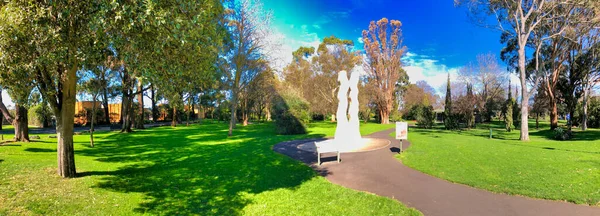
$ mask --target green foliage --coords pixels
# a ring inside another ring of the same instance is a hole
[[[418,109],[417,116],[416,121],[417,119],[417,125],[424,128],[432,128],[435,120],[435,113],[432,105],[418,105]]]
[[[28,113],[28,117],[29,125],[34,125],[40,127],[42,127],[49,126],[52,118],[53,114],[50,109],[47,105],[43,103],[39,103],[29,108]]]
[[[225,101],[219,105],[216,109],[216,118],[221,121],[229,121],[231,117],[231,106],[229,102],[230,101]]]
[[[566,140],[570,140],[572,137],[572,132],[568,130],[566,130],[561,127],[558,127],[553,130],[554,138],[554,139],[563,141]]]
[[[528,143],[519,141],[519,131],[506,132],[502,130],[504,122],[493,122],[489,125],[479,124],[480,128],[466,131],[454,131],[432,130],[416,128],[411,130],[410,135],[411,147],[397,157],[407,166],[433,176],[453,182],[487,190],[498,193],[527,196],[537,198],[564,201],[595,206],[600,203],[600,194],[597,189],[600,184],[600,158],[598,154],[600,147],[600,130],[594,128],[587,131],[573,131],[575,137],[569,141],[557,141],[552,139],[552,131],[548,130],[532,132]],[[489,139],[489,127],[494,128],[494,139]],[[548,122],[543,126],[549,128]],[[534,124],[533,120],[530,125]]]
[[[397,109],[392,109],[392,111],[390,113],[389,120],[390,122],[394,122],[403,120],[403,117],[401,112]]]
[[[510,98],[505,102],[504,110],[503,108],[503,113],[506,131],[510,132],[512,130],[513,124],[513,119],[514,115],[513,113],[514,109],[513,106],[515,103],[514,99]]]
[[[326,37],[324,38],[322,43],[320,44],[318,48],[318,52],[323,52],[327,51],[327,45],[336,45],[349,46],[353,46],[354,44],[352,40],[346,39],[341,39],[333,35],[332,36]]]
[[[307,58],[313,54],[314,54],[315,50],[315,48],[313,47],[301,47],[292,53],[292,55],[296,61],[297,61],[302,58]]]
[[[600,99],[597,97],[592,97],[589,99],[588,106],[588,127],[593,128],[600,128]],[[581,116],[583,112],[582,110],[580,116]]]
[[[514,128],[518,128],[520,127],[521,119],[521,112],[519,104],[513,99],[512,114],[512,120]]]
[[[275,121],[276,129],[279,134],[307,134],[306,125],[309,122],[311,117],[309,111],[309,103],[296,92],[292,90],[284,90],[273,98],[271,110],[273,120]]]
[[[458,127],[458,122],[455,115],[452,111],[452,100],[450,80],[450,74],[448,74],[447,85],[447,89],[445,97],[444,114],[444,125],[446,130],[450,130],[457,129]]]

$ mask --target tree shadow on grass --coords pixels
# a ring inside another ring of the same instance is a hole
[[[585,131],[575,130],[576,129],[572,130],[573,135],[572,139],[566,141],[593,141],[600,140],[600,131],[596,130],[587,130]],[[533,132],[529,132],[531,136],[536,136],[543,137],[548,140],[555,140],[554,137],[554,133],[553,131],[548,129],[549,130],[541,130]]]
[[[56,149],[52,149],[40,148],[28,148],[24,149],[24,151],[33,152],[39,153],[42,152],[56,152]]]
[[[234,137],[226,137],[227,128],[225,124],[204,124],[206,125],[174,128],[159,128],[141,131],[134,134],[112,134],[98,141],[97,148],[87,148],[78,152],[83,155],[96,157],[99,162],[128,163],[116,171],[99,171],[81,172],[80,176],[102,175],[101,181],[94,187],[125,193],[135,192],[145,194],[145,199],[135,210],[136,212],[172,215],[198,214],[205,215],[239,215],[244,207],[252,202],[248,195],[283,188],[293,189],[318,175],[309,168],[291,159],[275,153],[270,149],[273,144],[294,138],[294,136],[284,136],[276,135],[271,124],[252,125],[238,128]]]

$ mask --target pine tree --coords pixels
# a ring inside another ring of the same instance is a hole
[[[504,117],[506,129],[509,133],[512,129],[513,123],[513,104],[515,103],[512,97],[511,92],[511,88],[510,79],[509,82],[509,87],[508,94],[508,98],[505,104],[504,111]]]
[[[520,121],[521,117],[520,112],[520,107],[517,99],[518,95],[519,95],[517,85],[515,88],[515,98],[513,101],[512,112],[513,124],[514,128],[518,128],[520,125]]]
[[[452,100],[451,93],[450,78],[450,74],[448,74],[447,87],[445,102],[444,117],[444,124],[446,129],[449,130],[454,129],[454,117],[452,111]]]

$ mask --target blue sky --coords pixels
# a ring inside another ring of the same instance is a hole
[[[272,11],[274,18],[271,24],[274,31],[284,38],[282,54],[287,61],[291,61],[291,52],[301,46],[317,46],[324,37],[333,35],[345,39],[352,39],[357,49],[363,49],[360,40],[362,30],[367,29],[370,21],[384,18],[400,20],[403,24],[402,28],[404,39],[404,45],[408,48],[408,52],[404,59],[407,64],[405,68],[413,83],[420,80],[426,80],[436,88],[445,83],[448,71],[453,77],[458,68],[470,61],[475,61],[476,55],[490,52],[498,56],[503,45],[499,42],[500,32],[476,26],[468,20],[465,8],[455,8],[452,0],[391,0],[387,1],[381,0],[330,0],[326,1],[316,0],[305,0],[301,1],[287,0],[263,0],[264,8]]]

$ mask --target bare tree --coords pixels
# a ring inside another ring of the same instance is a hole
[[[265,50],[269,44],[268,37],[270,33],[269,25],[272,17],[271,13],[263,11],[262,4],[259,0],[242,0],[240,1],[232,1],[228,6],[228,22],[227,27],[231,35],[231,44],[222,65],[228,81],[231,95],[231,117],[228,135],[231,136],[237,119],[238,100],[243,89],[247,87],[252,80],[265,69],[268,59],[266,59]]]

